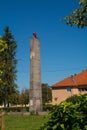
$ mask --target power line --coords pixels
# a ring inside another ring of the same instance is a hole
[[[87,70],[87,66],[80,66],[82,67],[69,68],[58,69],[52,70],[42,70],[42,72],[47,73],[55,72],[62,71],[69,71],[73,70],[82,69],[86,68]],[[29,71],[24,71],[20,70],[22,71],[18,70],[19,74],[20,72],[23,73],[29,73]]]
[[[71,68],[67,68],[61,69],[52,70],[42,71],[45,72],[51,72],[64,71],[75,70],[85,68],[87,68],[87,66],[84,66],[82,67]]]

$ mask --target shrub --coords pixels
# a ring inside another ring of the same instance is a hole
[[[78,95],[72,96],[72,97],[67,99],[67,100],[63,102],[58,105],[53,106],[53,109],[49,112],[48,117],[48,121],[42,126],[41,126],[39,130],[87,130],[87,120],[86,122],[87,118],[87,94],[83,94],[85,95]]]
[[[38,111],[32,110],[31,112],[30,110],[30,115],[38,115]]]
[[[43,111],[49,111],[53,109],[53,105],[51,104],[44,104],[43,107]]]

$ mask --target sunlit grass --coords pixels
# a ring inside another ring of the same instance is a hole
[[[6,115],[5,118],[5,130],[38,130],[41,125],[45,122],[46,122],[47,118],[46,120],[45,116],[39,115],[31,115],[33,116],[29,115]],[[1,122],[1,118],[0,121]],[[0,124],[1,126],[1,123]]]

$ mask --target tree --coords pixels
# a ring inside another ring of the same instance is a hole
[[[17,88],[17,86],[15,82],[16,78],[16,71],[17,73],[16,68],[17,61],[16,56],[16,51],[17,45],[14,39],[12,34],[9,29],[9,27],[5,27],[4,34],[2,38],[5,42],[6,40],[7,47],[4,51],[0,52],[0,62],[2,62],[2,69],[3,73],[0,75],[0,79],[3,81],[0,83],[0,89],[2,93],[2,96],[4,97],[2,97],[4,104],[5,107],[7,102],[8,106],[9,106],[10,100],[10,96],[16,92]]]
[[[76,25],[79,27],[77,28],[82,28],[86,26],[87,26],[87,0],[80,0],[79,3],[79,8],[72,11],[70,15],[65,17],[64,19],[66,22],[66,24],[72,25],[70,26]]]
[[[3,40],[1,36],[0,39],[0,56],[2,52],[5,52],[3,51],[8,48],[7,47],[6,41]],[[0,83],[2,83],[2,78],[1,77],[3,73],[3,69],[2,71],[3,65],[3,63],[0,59]],[[2,98],[3,100],[2,96],[3,97],[2,95],[2,90],[0,86],[0,104],[4,103],[3,102]]]
[[[19,92],[19,91],[14,92],[16,93],[12,93],[12,95],[10,97],[10,101],[11,105],[16,105],[21,104],[21,96]]]
[[[42,84],[42,100],[43,104],[48,103],[51,101],[52,101],[52,95],[51,88],[47,85],[49,84]]]
[[[3,40],[1,36],[0,39],[0,53],[4,51],[7,47],[6,41]]]
[[[20,95],[21,97],[21,104],[27,106],[25,105],[29,104],[29,89],[25,89],[23,90],[22,91]]]
[[[2,38],[1,36],[0,39],[0,55],[2,51],[3,52],[6,48],[7,50],[7,44],[6,43]],[[3,64],[2,60],[1,62],[0,60],[0,76],[3,74],[2,68]],[[1,78],[0,78],[0,82],[2,82]]]

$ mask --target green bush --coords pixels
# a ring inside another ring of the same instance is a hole
[[[31,112],[30,110],[30,115],[38,115],[38,111],[32,110]]]
[[[43,111],[49,111],[53,109],[53,105],[51,104],[44,104],[43,107]]]
[[[70,97],[65,100],[68,102],[72,102],[73,104],[77,103],[81,103],[86,101],[87,95],[87,94],[82,94],[84,95],[75,95]]]
[[[85,95],[78,95],[72,96],[72,97],[67,99],[67,100],[63,102],[58,105],[53,106],[53,109],[49,112],[48,117],[48,121],[42,126],[41,126],[39,130],[87,130],[87,94],[83,94]]]

